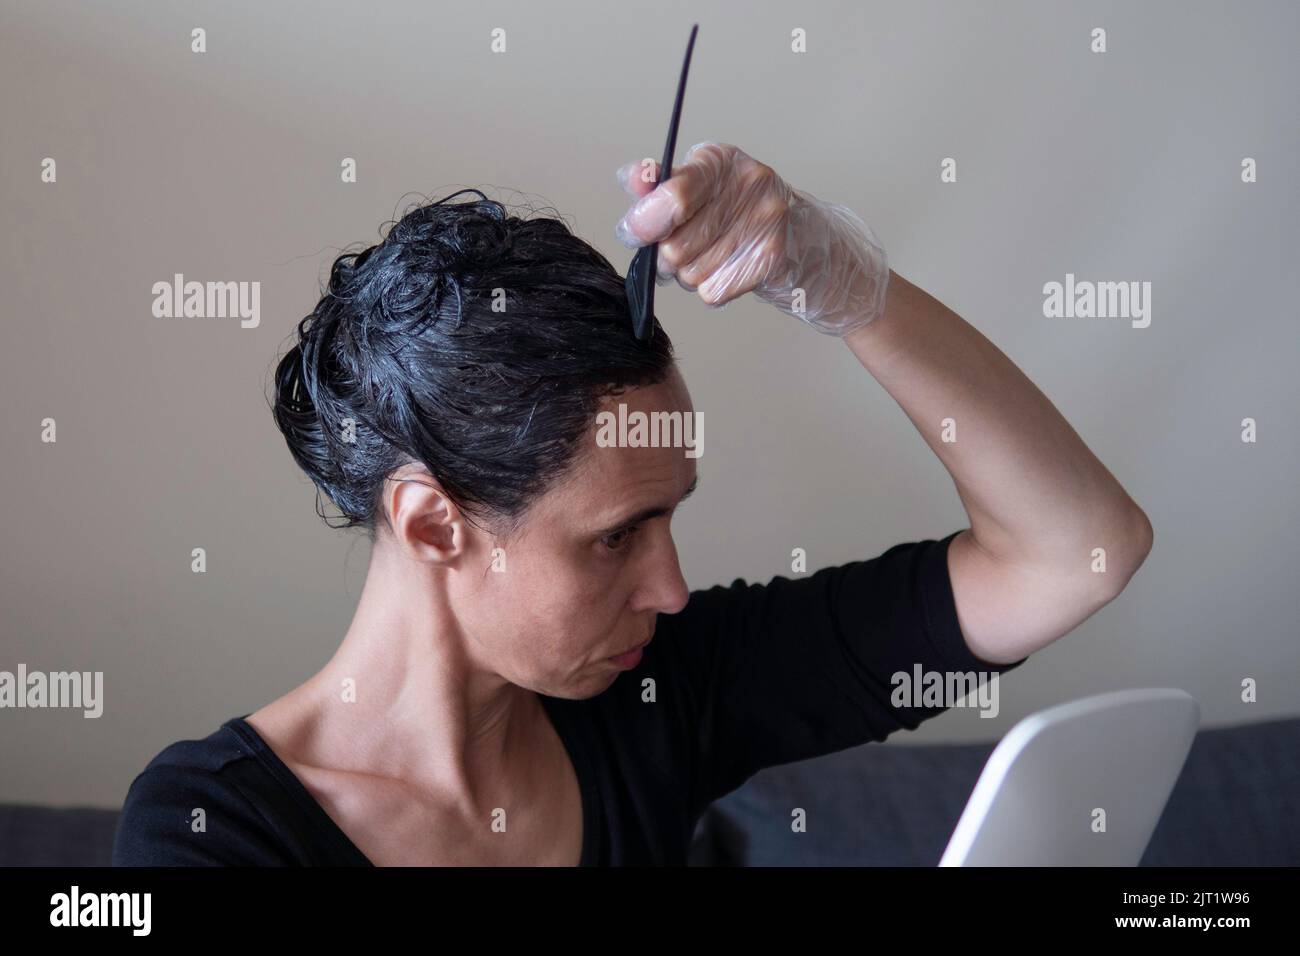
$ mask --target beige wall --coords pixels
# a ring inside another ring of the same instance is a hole
[[[992,739],[1028,712],[1076,695],[1142,685],[1183,687],[1200,699],[1206,724],[1234,723],[1300,711],[1297,574],[1297,143],[1294,4],[971,4],[953,3],[655,4],[535,4],[317,3],[135,4],[5,3],[0,10],[0,83],[6,91],[0,147],[0,281],[4,548],[0,550],[0,669],[104,671],[106,707],[97,721],[73,711],[0,710],[0,801],[119,805],[131,777],[167,742],[204,734],[290,689],[325,661],[346,628],[366,570],[366,545],[322,525],[264,402],[273,362],[339,248],[365,240],[416,194],[440,195],[462,185],[508,186],[556,209],[622,268],[631,257],[611,236],[625,203],[612,174],[625,160],[659,152],[688,25],[701,23],[678,151],[704,138],[736,143],[814,195],[850,205],[873,226],[899,272],[934,293],[995,341],[1048,395],[1153,520],[1156,548],[1124,596],[1004,681],[998,719],[953,710],[906,741]],[[660,309],[709,432],[699,491],[673,524],[691,587],[787,572],[791,547],[807,547],[813,568],[876,555],[895,543],[944,535],[966,524],[950,478],[899,409],[842,345],[751,299],[715,313],[674,285],[660,292]],[[1152,324],[1043,318],[1042,285],[1070,272],[1083,279],[1152,282]],[[179,272],[196,279],[261,282],[261,322],[154,319],[151,286]],[[1108,28],[1110,53],[1088,52],[1091,27]],[[1242,678],[1260,680],[1260,703],[1239,703]],[[938,182],[940,160],[958,158],[958,183]],[[342,157],[358,159],[359,183],[339,182]],[[791,28],[807,29],[809,53],[789,53]],[[1258,159],[1259,183],[1240,182],[1241,157]],[[189,52],[191,27],[207,28],[208,53]],[[507,53],[489,53],[489,30],[507,29]],[[1240,420],[1258,419],[1259,442],[1240,442]],[[191,548],[207,549],[207,574],[190,572]],[[57,184],[39,181],[45,156],[57,160]],[[39,440],[43,418],[57,419],[57,443]]]

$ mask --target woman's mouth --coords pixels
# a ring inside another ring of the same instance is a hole
[[[636,667],[640,663],[643,653],[643,649],[650,643],[649,639],[633,649],[625,653],[607,658],[613,663],[621,669],[631,669]]]

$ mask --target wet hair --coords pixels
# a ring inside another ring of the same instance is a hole
[[[674,361],[671,341],[657,321],[650,344],[635,341],[622,276],[600,252],[578,237],[559,218],[519,217],[475,188],[407,210],[376,246],[337,257],[317,307],[297,324],[297,341],[277,363],[272,413],[296,462],[317,486],[317,514],[330,524],[321,504],[322,492],[343,515],[339,528],[363,527],[374,542],[386,481],[395,469],[409,462],[422,463],[474,525],[506,539],[518,533],[530,505],[568,472],[605,396],[664,381]],[[468,192],[478,199],[452,202]]]

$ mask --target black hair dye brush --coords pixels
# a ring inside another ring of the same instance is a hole
[[[653,334],[654,320],[654,293],[657,275],[658,242],[640,248],[633,259],[626,276],[625,285],[635,339],[642,342],[649,342]],[[698,28],[697,24],[692,27],[682,67],[671,118],[667,141],[660,172],[660,183],[671,177],[677,136],[691,56]]]

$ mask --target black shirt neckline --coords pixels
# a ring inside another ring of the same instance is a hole
[[[359,849],[329,815],[296,775],[279,757],[246,719],[248,714],[229,719],[225,725],[235,732],[250,749],[255,757],[275,778],[295,800],[311,819],[319,832],[346,856],[351,858],[354,865],[374,866],[373,862]]]
[[[246,719],[251,713],[230,718],[225,725],[236,733],[259,761],[295,799],[325,836],[356,865],[371,866],[375,865],[347,835],[293,772],[280,758]],[[585,750],[571,739],[572,730],[566,714],[558,714],[552,698],[539,694],[544,707],[574,766],[579,785],[583,825],[582,844],[579,867],[594,866],[598,820],[597,794],[593,787],[593,778]]]

